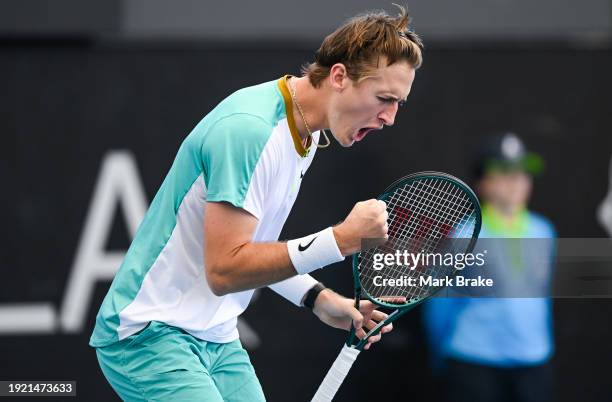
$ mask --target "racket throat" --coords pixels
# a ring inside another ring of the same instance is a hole
[[[376,335],[381,331],[384,326],[389,324],[396,320],[401,314],[399,310],[394,310],[385,320],[380,322],[373,328],[369,331],[363,339],[358,339],[355,333],[355,328],[351,326],[351,332],[349,337],[349,341],[347,341],[347,345],[359,350],[362,351],[365,346],[368,342],[369,338]],[[357,343],[353,345],[353,342],[357,342]]]

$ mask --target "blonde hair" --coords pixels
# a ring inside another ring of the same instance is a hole
[[[319,87],[324,79],[328,77],[332,66],[337,63],[341,63],[345,65],[348,75],[353,81],[358,82],[370,76],[378,68],[381,56],[386,58],[387,66],[399,61],[407,61],[413,68],[418,69],[422,63],[422,54],[423,44],[418,35],[409,29],[410,19],[407,9],[394,3],[400,9],[400,13],[394,18],[383,11],[368,12],[352,18],[325,38],[315,55],[315,61],[302,66],[302,73],[308,77],[311,84],[315,87]]]

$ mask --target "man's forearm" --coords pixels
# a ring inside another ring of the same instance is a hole
[[[284,243],[275,242],[265,243],[256,243],[251,241],[258,225],[257,219],[242,209],[216,202],[207,203],[204,222],[204,250],[206,273],[209,286],[215,294],[222,295],[269,285],[286,279],[298,274],[305,274],[339,261],[343,260],[346,255],[359,251],[361,238],[386,238],[388,229],[386,203],[376,200],[368,200],[356,204],[343,222],[333,228],[329,227],[319,232]]]
[[[293,239],[286,243],[259,243],[247,242],[213,255],[207,254],[207,277],[212,290],[217,294],[225,294],[269,285],[289,278],[298,274],[302,275],[344,259],[337,244],[333,229],[329,227],[319,232],[297,239]]]
[[[206,259],[206,272],[208,283],[214,293],[218,296],[222,295],[266,286],[286,279],[298,274],[293,266],[287,250],[287,244],[279,242],[267,243],[253,243],[249,242],[230,251],[230,254],[210,261]]]

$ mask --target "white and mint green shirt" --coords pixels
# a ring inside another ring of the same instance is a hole
[[[98,313],[90,344],[95,347],[105,346],[134,334],[153,320],[181,328],[200,339],[224,344],[238,338],[237,318],[248,306],[254,290],[243,291],[219,297],[212,293],[206,279],[203,250],[203,220],[206,203],[224,201],[247,211],[259,220],[252,241],[257,242],[276,241],[295,201],[303,175],[311,163],[317,147],[304,149],[293,120],[291,100],[284,77],[279,80],[239,90],[224,100],[204,118],[184,140],[168,173],[142,222]],[[300,303],[301,296],[317,282],[311,277],[303,274],[269,287],[296,304]],[[318,141],[318,132],[312,136]]]

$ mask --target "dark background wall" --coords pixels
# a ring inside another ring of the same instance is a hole
[[[280,37],[303,40],[318,41],[341,21],[363,11],[383,8],[391,12],[395,11],[391,1],[359,0],[310,0],[306,2],[275,0],[216,2],[197,0],[113,0],[84,2],[76,0],[4,0],[0,8],[0,36],[88,36],[93,37],[166,39],[171,38],[242,41],[275,40]],[[414,22],[416,29],[430,41],[497,40],[517,39],[529,41],[537,40],[568,39],[587,43],[609,41],[612,31],[612,2],[608,0],[591,0],[580,2],[569,0],[412,0],[401,4],[407,4],[415,17]]]
[[[72,42],[6,41],[0,49],[0,176],[4,230],[0,231],[0,379],[76,379],[80,400],[104,401],[116,398],[99,371],[93,350],[87,346],[95,314],[110,282],[98,279],[90,296],[77,300],[86,313],[80,329],[61,323],[65,300],[77,249],[84,236],[85,223],[104,158],[114,151],[130,151],[148,202],[154,196],[184,136],[219,101],[238,88],[299,72],[299,66],[310,58],[317,43],[302,45],[272,42],[244,45],[209,42]],[[282,237],[290,238],[312,232],[342,219],[357,200],[370,198],[399,176],[418,170],[441,170],[469,179],[471,151],[489,131],[512,129],[548,162],[546,173],[536,180],[532,208],[553,220],[561,237],[605,237],[594,212],[607,191],[612,143],[612,50],[605,46],[594,48],[561,43],[521,42],[457,43],[430,43],[407,105],[398,114],[395,125],[346,150],[336,145],[318,152]],[[324,327],[309,313],[298,309],[264,289],[243,318],[260,342],[250,353],[269,401],[308,400],[340,348],[346,334]],[[612,393],[606,367],[612,353],[611,303],[607,300],[564,299],[555,301],[556,364],[556,393],[558,401],[607,401]],[[364,353],[339,394],[338,400],[386,400],[421,399],[436,393],[436,381],[427,366],[427,351],[418,309],[396,325],[397,329],[370,353]],[[111,230],[101,252],[122,254],[132,239],[121,201],[111,216]],[[349,262],[316,273],[317,278],[349,295],[351,290]],[[31,330],[14,330],[26,317],[8,314],[24,304],[43,303],[48,325],[40,322]]]

